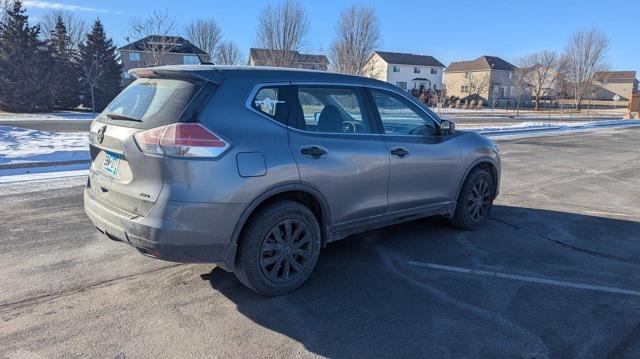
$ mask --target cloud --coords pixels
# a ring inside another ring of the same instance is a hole
[[[114,10],[81,6],[72,4],[66,4],[57,2],[47,1],[27,0],[23,1],[23,5],[28,8],[51,9],[57,10],[76,11],[88,12],[105,13],[109,13],[113,14],[122,15],[126,13]]]

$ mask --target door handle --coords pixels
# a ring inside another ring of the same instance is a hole
[[[391,155],[398,158],[404,158],[408,156],[409,155],[409,151],[406,149],[402,147],[395,147],[390,150]]]
[[[327,150],[319,146],[303,146],[300,151],[303,155],[312,157],[313,158],[319,158],[327,154]]]

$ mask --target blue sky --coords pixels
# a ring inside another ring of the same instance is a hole
[[[595,26],[603,30],[612,41],[608,59],[612,69],[640,71],[640,38],[637,17],[640,12],[640,0],[618,0],[614,2],[589,0],[560,0],[510,1],[496,0],[483,2],[462,0],[453,1],[413,0],[358,0],[354,2],[368,4],[376,9],[382,24],[382,50],[433,55],[447,66],[451,61],[470,60],[484,54],[499,56],[516,64],[518,58],[528,53],[547,49],[561,52],[571,34],[577,29]],[[115,0],[106,1],[86,0],[24,1],[30,15],[36,20],[47,8],[58,7],[72,10],[79,16],[87,19],[102,18],[109,35],[120,45],[124,44],[128,32],[127,28],[133,16],[141,16],[155,9],[167,10],[176,16],[180,32],[184,24],[195,18],[214,18],[222,28],[224,37],[235,41],[246,56],[250,47],[255,44],[256,19],[268,1],[250,0],[223,1],[219,0],[157,0],[153,1]],[[308,51],[317,52],[328,49],[334,35],[334,26],[341,10],[352,3],[348,1],[323,0],[319,1],[303,1],[311,22],[311,32],[306,46]]]

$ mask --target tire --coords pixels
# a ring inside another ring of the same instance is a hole
[[[246,286],[260,295],[271,296],[285,294],[298,288],[309,278],[317,263],[321,245],[321,234],[319,225],[315,216],[306,206],[294,201],[283,200],[275,203],[259,211],[248,224],[239,242],[237,266],[235,273],[236,277]]]
[[[487,171],[478,168],[472,171],[467,177],[459,195],[453,218],[450,219],[450,224],[457,228],[465,230],[476,230],[488,220],[492,209],[495,191],[493,178]]]

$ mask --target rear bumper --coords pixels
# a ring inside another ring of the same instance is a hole
[[[84,207],[86,213],[97,229],[111,239],[127,243],[139,250],[143,254],[168,261],[188,263],[223,263],[231,244],[232,234],[244,208],[243,204],[187,203],[170,201],[156,203],[148,214],[143,217],[125,213],[111,208],[94,197],[90,190],[84,190]]]

